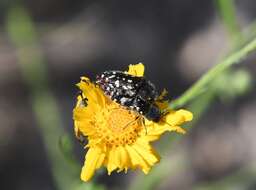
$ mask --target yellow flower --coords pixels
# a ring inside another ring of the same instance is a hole
[[[77,85],[82,92],[82,97],[80,94],[77,98],[77,104],[73,111],[73,115],[76,138],[87,137],[88,143],[84,148],[89,148],[85,157],[85,162],[81,174],[81,180],[88,181],[94,174],[96,169],[105,166],[107,169],[109,176],[114,169],[118,172],[123,170],[127,171],[129,168],[133,169],[140,168],[146,175],[153,165],[159,162],[160,158],[156,152],[150,144],[150,142],[157,140],[165,131],[175,131],[181,133],[186,133],[180,126],[182,123],[192,120],[192,113],[183,109],[176,111],[172,110],[168,110],[168,113],[163,116],[160,121],[156,123],[148,120],[141,115],[125,108],[114,102],[109,99],[98,86],[93,83],[86,77],[81,77],[81,81]],[[135,65],[130,65],[128,73],[137,76],[143,76],[144,72],[144,68],[143,64],[139,64]],[[168,105],[167,102],[160,101],[166,93],[165,90],[156,102],[161,109],[166,109]],[[87,98],[86,102],[82,99],[86,97]]]

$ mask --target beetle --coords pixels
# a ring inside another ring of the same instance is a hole
[[[160,109],[155,102],[159,96],[159,95],[154,84],[152,83],[144,77],[135,76],[121,71],[106,71],[96,76],[96,82],[106,95],[110,97],[114,101],[123,106],[140,114],[144,116],[149,120],[157,122],[161,119],[162,113]]]

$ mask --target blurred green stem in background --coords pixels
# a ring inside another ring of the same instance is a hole
[[[236,8],[234,1],[235,0],[215,0],[216,6],[222,21],[226,28],[229,34],[230,39],[231,43],[235,44],[242,39],[243,36],[242,36],[239,24],[237,21]]]
[[[212,103],[216,96],[219,97],[225,101],[230,100],[247,92],[251,85],[251,77],[246,70],[233,70],[231,66],[239,62],[248,56],[248,54],[256,49],[256,38],[254,34],[256,33],[255,27],[250,27],[245,36],[240,32],[238,23],[236,19],[235,8],[233,0],[218,0],[217,5],[221,17],[230,35],[230,41],[232,45],[232,49],[238,49],[231,54],[204,75],[179,98],[171,102],[170,106],[175,109],[189,104],[188,109],[192,111],[194,115],[194,118],[192,122],[188,124],[189,128],[195,125]],[[131,190],[136,189],[150,190],[155,189],[159,186],[164,183],[164,179],[166,179],[177,171],[175,166],[179,165],[181,171],[187,161],[184,159],[178,161],[174,159],[170,158],[168,159],[163,159],[157,167],[153,168],[151,172],[147,176],[139,175],[134,179],[129,189]],[[182,136],[173,134],[171,139],[169,138],[164,138],[160,147],[161,152],[168,153],[171,148],[173,141],[177,140]],[[219,189],[221,186],[214,185],[215,189]],[[255,37],[248,43],[249,39]]]
[[[236,51],[226,58],[205,74],[180,97],[172,102],[171,102],[170,106],[173,108],[177,108],[185,105],[190,102],[200,94],[207,90],[208,90],[209,86],[206,86],[209,84],[221,74],[224,74],[225,71],[233,65],[240,62],[242,59],[246,58],[249,53],[255,49],[255,38],[251,39],[249,43],[244,43],[248,39],[243,36],[240,29],[239,30],[239,25],[236,18],[236,10],[235,5],[233,0],[215,0],[217,9],[220,14],[222,21],[226,27],[230,37],[230,41],[232,45],[232,49],[237,49]],[[250,30],[249,34],[253,33]]]
[[[232,100],[236,97],[244,94],[250,90],[252,86],[252,78],[249,72],[243,69],[233,69],[229,68],[221,75],[214,80],[216,84],[214,87],[218,93],[217,95],[225,102]],[[230,174],[231,175],[224,176],[218,180],[215,180],[211,182],[202,183],[194,186],[193,190],[216,190],[214,189],[222,190],[245,189],[249,189],[251,185],[255,183],[256,170],[255,163],[249,163],[244,165],[239,169]],[[217,7],[219,11],[222,21],[225,25],[230,37],[231,43],[233,45],[233,49],[238,48],[242,45],[256,37],[256,27],[255,23],[252,24],[242,33],[238,26],[239,26],[238,22],[236,18],[235,9],[235,5],[234,0],[217,0]]]
[[[20,67],[20,70],[23,78],[30,91],[32,107],[35,114],[36,120],[40,129],[43,139],[46,151],[51,162],[52,173],[58,188],[59,189],[67,189],[71,183],[69,175],[73,174],[74,170],[70,170],[65,163],[58,147],[58,138],[65,133],[62,127],[60,116],[57,107],[56,102],[48,87],[47,70],[43,56],[38,45],[38,41],[34,27],[30,18],[26,11],[20,7],[14,7],[9,10],[7,17],[7,31],[10,38],[17,50],[17,61]]]
[[[216,77],[227,69],[231,66],[238,63],[243,59],[245,59],[248,55],[250,53],[256,49],[256,38],[253,39],[253,40],[240,49],[236,51],[222,61],[214,67],[211,69],[205,74],[182,95],[177,99],[172,102],[171,102],[170,106],[175,109],[185,105],[187,104],[196,98],[200,94],[205,91],[208,90],[209,85]]]
[[[82,183],[79,178],[80,168],[73,156],[73,145],[70,139],[64,130],[62,126],[61,118],[56,101],[48,86],[49,84],[46,65],[44,58],[40,49],[38,39],[35,28],[31,19],[25,9],[17,5],[9,10],[6,21],[6,28],[10,39],[16,48],[17,54],[17,62],[20,67],[21,74],[26,84],[30,91],[30,98],[33,111],[42,136],[48,158],[49,159],[53,176],[57,189],[64,190],[74,190],[87,188],[87,190],[100,189],[104,189],[101,187],[97,187],[91,183]],[[62,152],[66,150],[66,159]],[[62,137],[60,142],[60,137]]]

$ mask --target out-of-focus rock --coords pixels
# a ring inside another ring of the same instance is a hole
[[[189,80],[195,80],[204,73],[215,65],[220,58],[229,50],[228,40],[229,40],[225,29],[218,19],[216,19],[206,28],[201,30],[190,36],[188,40],[184,44],[179,56],[179,61],[178,68],[182,75]]]

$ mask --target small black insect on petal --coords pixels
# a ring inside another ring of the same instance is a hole
[[[86,137],[79,131],[78,130],[77,136],[76,134],[77,139],[80,143],[81,145],[85,146],[87,143]]]
[[[143,77],[134,76],[120,71],[106,71],[96,77],[96,82],[107,96],[108,96],[114,101],[125,107],[138,113],[145,116],[147,119],[152,120],[156,122],[160,120],[162,114],[155,102],[159,95],[154,85]]]
[[[88,105],[87,100],[88,102],[88,98],[84,96],[82,91],[80,91],[82,90],[78,91],[78,96],[80,96],[82,100],[81,103],[82,106],[85,107]]]

